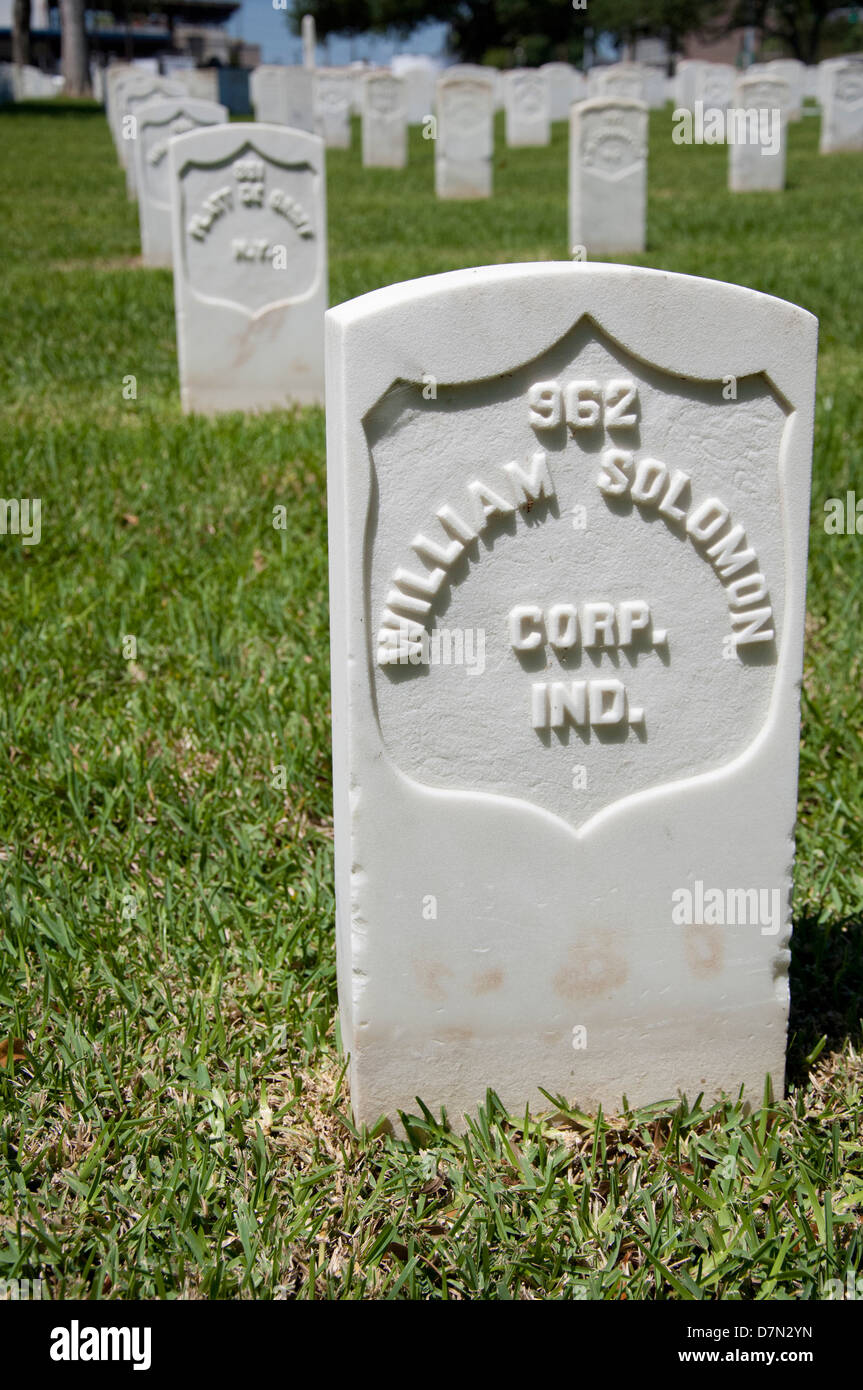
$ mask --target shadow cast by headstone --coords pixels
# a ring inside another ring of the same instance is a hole
[[[863,912],[825,923],[810,915],[795,921],[791,943],[789,1040],[787,1063],[788,1085],[805,1085],[818,1060],[807,1061],[822,1039],[827,1039],[819,1055],[838,1049],[848,1040],[859,1046],[863,1038]]]
[[[75,102],[70,99],[59,101],[54,97],[43,99],[28,99],[24,101],[0,106],[0,118],[34,115],[78,119],[83,116],[105,118],[105,108],[99,103],[85,99]]]

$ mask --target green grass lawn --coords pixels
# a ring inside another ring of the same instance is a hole
[[[337,1032],[334,950],[323,412],[186,420],[179,411],[171,274],[139,268],[139,235],[102,112],[91,104],[35,103],[0,112],[4,173],[0,188],[0,430],[3,496],[42,498],[42,542],[0,535],[0,1059],[0,1278],[43,1277],[46,1297],[813,1299],[863,1265],[863,1065],[861,1061],[863,886],[863,538],[825,535],[823,501],[863,487],[863,155],[817,156],[818,118],[792,126],[785,194],[728,195],[725,149],[673,145],[670,110],[651,115],[647,265],[737,282],[799,303],[821,318],[787,1098],[747,1115],[735,1101],[705,1110],[697,1097],[593,1120],[551,1100],[544,1116],[505,1116],[495,1098],[462,1138],[423,1115],[407,1143],[353,1129]],[[558,125],[549,149],[506,151],[499,131],[493,201],[438,204],[432,193],[432,144],[413,131],[408,171],[362,171],[357,150],[328,153],[331,303],[400,279],[471,265],[566,257],[566,128]],[[288,530],[273,529],[273,507],[286,502]]]

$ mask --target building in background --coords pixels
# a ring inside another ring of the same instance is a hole
[[[134,0],[111,0],[87,11],[87,30],[91,61],[102,66],[113,60],[126,61],[186,57],[190,66],[214,65],[253,68],[260,62],[260,47],[230,36],[223,28],[240,8],[240,0],[153,0],[152,9],[147,9],[146,0],[136,6]],[[47,0],[32,0],[31,21],[31,63],[43,70],[53,72],[59,69],[61,33],[58,5],[50,5]],[[0,0],[0,61],[11,61],[12,0]]]

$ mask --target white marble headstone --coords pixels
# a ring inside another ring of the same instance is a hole
[[[334,308],[327,316],[329,537],[338,964],[342,1040],[351,1057],[351,1098],[358,1123],[445,1106],[455,1126],[494,1088],[510,1111],[549,1107],[544,1090],[588,1111],[724,1092],[760,1102],[767,1073],[782,1093],[817,321],[796,306],[732,285],[632,267],[548,263],[462,271],[392,286]]]
[[[437,127],[435,146],[435,186],[437,197],[444,199],[469,199],[490,197],[492,190],[492,160],[494,144],[494,84],[487,71],[478,67],[464,76],[461,68],[450,69],[438,79],[436,86],[436,105]]]
[[[643,252],[646,244],[647,106],[642,102],[599,97],[574,105],[570,117],[569,183],[569,233],[571,254],[577,254],[575,248],[585,248],[588,256],[619,255]]]
[[[503,75],[504,90],[505,136],[506,143],[508,147],[543,146],[549,144],[551,136],[550,124],[551,120],[550,88],[547,76],[537,67],[510,70]]]
[[[120,161],[126,172],[127,195],[131,199],[136,198],[135,173],[136,169],[135,144],[137,137],[137,120],[140,109],[148,102],[173,97],[182,97],[187,94],[183,83],[175,79],[155,77],[147,73],[133,72],[120,77],[115,90]]]
[[[385,70],[371,72],[364,76],[362,91],[362,162],[364,167],[404,168],[407,162],[407,82]]]
[[[354,94],[355,74],[348,69],[329,69],[319,68],[314,71],[315,89],[315,106],[317,129],[323,137],[327,148],[349,148],[351,143],[351,117]]]
[[[261,65],[252,72],[250,80],[250,93],[256,122],[268,124],[285,124],[293,128],[311,131],[315,130],[315,107],[314,74],[301,66]]]
[[[788,105],[788,86],[784,79],[759,73],[754,76],[739,79],[735,88],[734,102],[737,124],[746,131],[746,139],[735,138],[729,145],[728,186],[731,192],[783,191],[785,185],[787,126],[785,115]]]
[[[110,131],[121,163],[122,159],[120,148],[121,135],[119,125],[119,111],[118,88],[119,83],[122,78],[134,72],[130,64],[122,63],[115,63],[108,66],[104,75],[104,91],[106,114]]]
[[[820,153],[863,150],[863,61],[834,65],[828,72],[823,89],[823,106],[820,143]]]
[[[149,102],[138,112],[138,131],[134,149],[137,161],[136,177],[143,263],[151,267],[170,267],[172,263],[171,185],[169,172],[168,145],[172,138],[197,128],[227,122],[230,114],[225,106],[206,100],[184,97]]]
[[[637,64],[621,63],[599,69],[597,81],[598,95],[618,99],[643,101],[645,97],[645,83],[643,71]]]
[[[847,54],[840,57],[835,57],[821,61],[817,66],[818,80],[818,100],[823,109],[829,94],[830,73],[835,67],[850,63],[863,62],[863,54]]]
[[[180,81],[190,96],[200,100],[219,102],[220,91],[219,78],[220,69],[216,68],[189,68],[174,74],[174,80]]]
[[[788,100],[785,115],[790,122],[802,119],[802,111],[805,92],[806,65],[797,59],[779,59],[769,62],[766,66],[767,75],[778,77],[786,81],[788,85]]]
[[[305,13],[301,21],[301,29],[303,49],[303,66],[312,71],[316,65],[316,26],[314,16]]]
[[[174,234],[173,255],[181,394],[184,411],[210,414],[233,410],[255,411],[323,401],[323,319],[328,293],[324,146],[319,136],[287,127],[237,123],[189,132],[170,141],[169,152]]]
[[[650,109],[662,109],[666,103],[666,95],[667,77],[664,69],[656,66],[647,66],[643,68],[644,90],[644,99]]]
[[[548,62],[538,69],[547,79],[549,86],[550,116],[551,121],[559,121],[568,119],[570,105],[584,94],[581,90],[584,81],[577,80],[582,77],[572,65],[562,62]]]
[[[710,65],[701,60],[690,60],[684,59],[677,62],[675,74],[675,94],[674,98],[675,106],[681,108],[692,111],[696,98],[696,86],[700,70]]]
[[[421,125],[433,114],[436,74],[436,68],[431,60],[424,59],[416,55],[396,55],[392,62],[392,72],[405,83],[408,125]]]
[[[728,64],[714,63],[703,63],[693,73],[693,87],[696,101],[701,101],[704,110],[724,110],[733,103],[736,75],[735,67]]]

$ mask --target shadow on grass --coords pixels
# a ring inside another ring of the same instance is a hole
[[[44,115],[54,118],[62,118],[88,116],[105,116],[105,111],[101,104],[91,99],[52,98],[43,100],[32,99],[7,105],[0,106],[0,120],[10,117]]]
[[[791,945],[790,987],[791,997],[787,1074],[788,1084],[805,1084],[814,1061],[806,1061],[822,1038],[827,1039],[823,1047],[828,1051],[842,1046],[846,1040],[860,1043],[863,1009],[863,914],[826,922],[807,915],[795,923]]]

